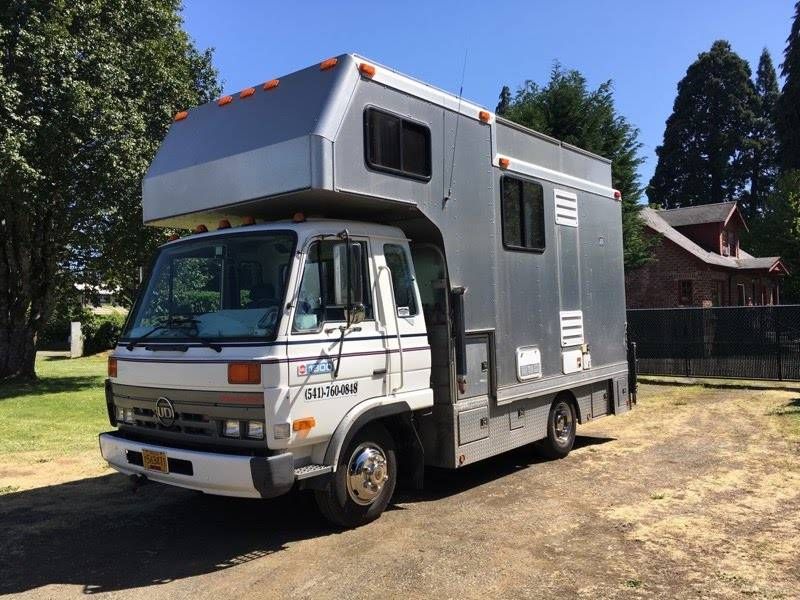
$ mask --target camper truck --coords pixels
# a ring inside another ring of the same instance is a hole
[[[143,180],[143,214],[146,225],[193,232],[167,242],[157,251],[109,365],[106,399],[112,431],[99,435],[101,453],[114,469],[134,477],[225,496],[269,498],[297,489],[312,490],[323,514],[337,526],[354,527],[380,516],[398,484],[421,486],[425,467],[456,469],[535,441],[549,457],[564,457],[572,448],[578,423],[628,411],[635,401],[626,341],[620,194],[611,187],[610,161],[520,126],[474,104],[361,57],[345,54],[178,114]]]

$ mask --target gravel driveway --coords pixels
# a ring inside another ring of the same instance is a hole
[[[125,477],[110,474],[0,496],[0,593],[30,598],[77,597],[89,593],[117,598],[236,597],[270,598],[549,597],[608,598],[623,597],[800,598],[800,394],[775,391],[712,390],[696,387],[642,386],[639,407],[627,416],[605,418],[580,428],[576,449],[563,461],[542,461],[529,446],[456,472],[429,470],[424,493],[399,493],[392,508],[372,525],[339,533],[327,528],[307,496],[294,495],[271,501],[250,501],[209,497],[151,484],[133,493]]]

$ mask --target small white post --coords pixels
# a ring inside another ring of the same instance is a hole
[[[70,322],[70,358],[77,358],[83,356],[83,345],[84,339],[81,330],[81,322]]]

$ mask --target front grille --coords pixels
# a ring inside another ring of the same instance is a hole
[[[183,444],[241,450],[257,450],[266,448],[265,439],[258,440],[245,437],[247,420],[265,421],[264,405],[237,405],[222,401],[223,394],[218,392],[171,390],[138,387],[115,384],[113,388],[113,406],[133,409],[133,422],[116,422],[120,431],[135,435],[137,439],[176,446]],[[175,420],[171,426],[161,424],[155,414],[156,403],[161,396],[169,398],[175,410]],[[241,437],[231,438],[222,435],[225,420],[239,420]],[[257,394],[252,396],[259,399]]]

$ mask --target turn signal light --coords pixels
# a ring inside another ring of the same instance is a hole
[[[117,377],[117,359],[113,357],[109,357],[108,362],[107,369],[108,377],[115,378]]]
[[[359,66],[360,73],[366,77],[371,78],[375,75],[376,70],[374,66],[366,63],[361,63]]]
[[[500,168],[504,169],[508,168],[510,164],[510,160],[507,158],[499,158],[498,161]]]
[[[195,232],[193,233],[203,233],[208,232],[208,230],[205,224],[200,224],[198,225],[197,225],[193,231]]]
[[[255,218],[251,216],[245,216],[242,221],[242,225],[254,225],[255,223]]]
[[[176,121],[180,121],[186,119],[188,116],[188,111],[181,111],[177,113],[176,113],[174,117],[175,122]]]
[[[338,62],[338,58],[329,58],[320,63],[320,70],[328,70],[334,68]]]
[[[273,79],[269,81],[268,81],[263,85],[263,89],[264,91],[268,91],[277,88],[281,80],[277,79]]]
[[[219,106],[224,106],[232,102],[233,101],[233,97],[229,95],[221,98],[217,102]]]
[[[487,111],[480,111],[479,114],[479,120],[485,123],[489,122],[490,118],[490,113]]]
[[[223,219],[218,222],[218,229],[226,229],[231,227],[231,222],[227,219]]]
[[[302,431],[306,431],[312,429],[316,425],[314,417],[308,417],[294,420],[292,425],[293,431],[297,432]]]
[[[301,223],[305,222],[306,218],[303,212],[298,212],[293,215],[292,221],[295,223]]]
[[[261,381],[261,371],[260,364],[256,363],[228,363],[228,382],[231,384],[259,384]]]

